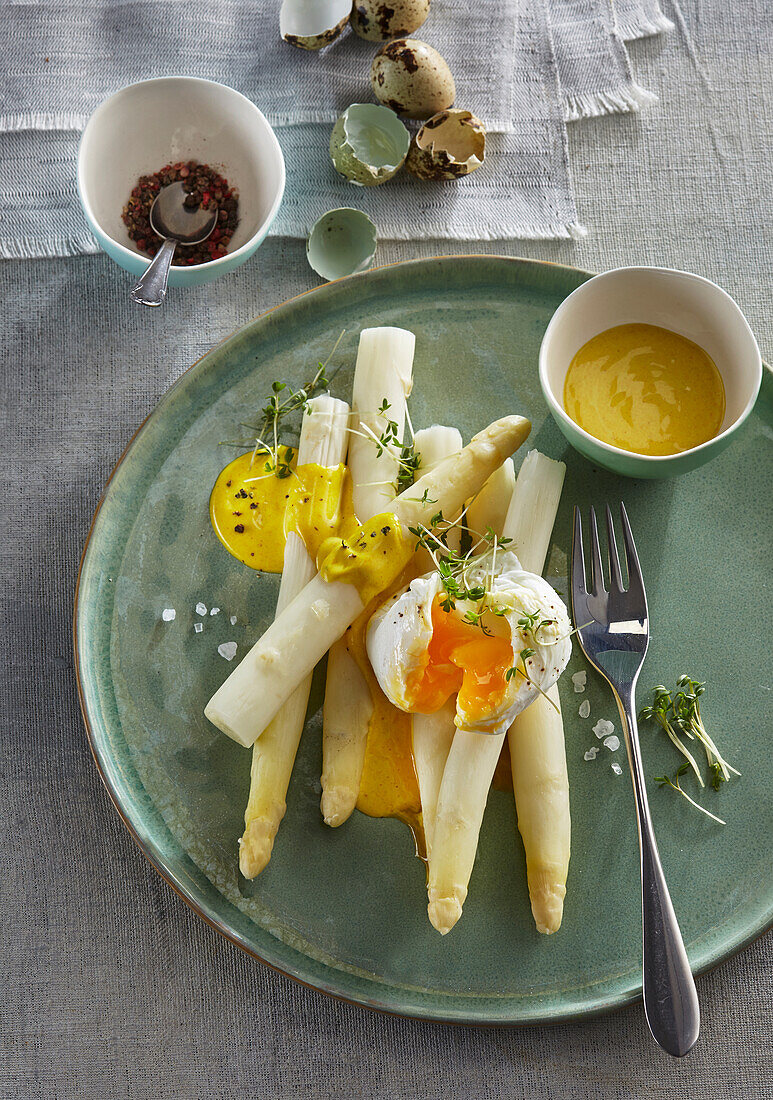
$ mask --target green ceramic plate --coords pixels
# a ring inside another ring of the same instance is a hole
[[[565,595],[571,506],[625,499],[637,538],[649,596],[654,639],[642,679],[645,688],[686,671],[709,683],[705,718],[742,778],[700,799],[729,822],[723,829],[652,783],[650,793],[662,857],[693,967],[703,971],[757,936],[772,921],[773,893],[769,688],[764,687],[762,625],[769,622],[770,508],[773,497],[773,383],[767,371],[756,411],[729,450],[712,463],[675,481],[636,483],[596,469],[569,449],[548,415],[536,378],[539,341],[554,309],[588,275],[565,267],[503,258],[457,257],[400,264],[319,288],[258,319],[206,355],[174,385],[136,436],[108,484],[85,551],[76,601],[76,648],[83,709],[98,767],[126,825],[161,875],[212,925],[254,956],[318,989],[384,1010],[447,1021],[497,1023],[558,1020],[622,1005],[640,995],[640,929],[637,844],[632,796],[623,750],[585,762],[597,717],[617,718],[609,693],[592,673],[586,696],[574,695],[569,675],[584,665],[577,651],[562,684],[573,817],[573,850],[563,928],[549,939],[533,930],[512,796],[491,794],[464,916],[452,933],[442,940],[427,922],[423,865],[414,857],[410,833],[398,822],[355,815],[341,830],[328,830],[320,821],[320,669],[272,863],[253,884],[238,877],[236,851],[248,789],[249,753],[216,732],[202,717],[205,702],[230,669],[216,647],[233,639],[242,653],[271,620],[278,580],[248,572],[224,551],[208,524],[208,490],[230,453],[218,446],[263,399],[277,376],[300,383],[347,328],[333,365],[343,364],[334,389],[348,397],[359,328],[380,324],[406,326],[418,335],[412,417],[417,427],[439,421],[459,425],[465,437],[507,411],[524,412],[534,422],[530,445],[567,462],[567,479],[547,573]],[[648,776],[675,769],[678,757],[663,735],[646,731],[643,748]],[[222,609],[195,634],[196,602]],[[577,717],[583,698],[591,701],[591,719]],[[174,622],[161,622],[164,607],[177,610]],[[620,778],[610,768],[615,758],[625,767]]]

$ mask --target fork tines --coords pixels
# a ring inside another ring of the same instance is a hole
[[[609,591],[620,593],[627,592],[632,596],[644,600],[645,594],[640,564],[625,506],[621,501],[620,508],[628,583],[625,588],[622,574],[611,510],[608,503],[605,509],[608,541]],[[606,592],[596,514],[594,506],[590,507],[590,548],[591,584],[589,588],[586,575],[581,513],[579,507],[575,506],[572,560],[572,587],[574,592],[596,595]]]

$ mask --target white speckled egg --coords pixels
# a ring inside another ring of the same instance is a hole
[[[407,36],[419,28],[425,21],[429,13],[430,0],[354,0],[350,21],[352,28],[359,37],[371,41],[384,41]]]
[[[418,178],[426,180],[449,180],[463,177],[476,169],[483,163],[485,152],[485,129],[482,122],[469,111],[454,109],[438,113],[427,121],[414,137],[405,167]]]
[[[455,100],[456,92],[453,77],[445,60],[434,48],[417,39],[403,38],[386,43],[377,53],[371,66],[371,83],[375,95],[387,107],[410,118],[425,119],[451,106]]]

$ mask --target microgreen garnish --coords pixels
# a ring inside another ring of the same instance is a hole
[[[692,768],[700,787],[706,786],[697,763],[692,754],[680,738],[677,732],[678,726],[673,719],[671,693],[662,685],[657,685],[653,690],[654,699],[652,705],[643,707],[639,714],[639,719],[645,721],[654,719],[660,725],[679,752],[685,757],[688,767]]]
[[[475,625],[483,626],[481,619],[486,610],[491,610],[486,601],[493,579],[493,571],[485,576],[486,583],[481,583],[480,570],[484,561],[483,556],[475,558],[471,551],[463,555],[448,547],[448,533],[459,525],[459,520],[451,522],[440,511],[431,517],[429,526],[422,524],[408,529],[417,540],[415,549],[424,548],[430,555],[441,580],[445,595],[441,605],[445,611],[453,611],[457,601],[468,601],[479,605],[472,611],[468,611],[469,621],[475,621]],[[470,577],[470,571],[474,567],[478,575],[474,580]]]
[[[674,790],[683,796],[690,804],[710,818],[721,825],[725,825],[727,823],[707,810],[694,800],[690,796],[680,785],[680,777],[688,771],[690,767],[689,763],[684,763],[677,770],[673,779],[666,775],[655,777],[655,782],[662,786],[667,786]]]
[[[272,383],[270,396],[260,411],[261,420],[256,424],[243,424],[251,433],[250,441],[241,441],[227,445],[243,447],[248,444],[253,446],[252,466],[260,452],[266,452],[266,459],[263,465],[264,476],[275,476],[281,479],[289,477],[292,472],[291,463],[295,455],[295,448],[286,441],[297,438],[300,430],[300,415],[309,411],[309,402],[312,398],[328,391],[335,372],[328,373],[327,368],[345,333],[343,329],[325,362],[319,362],[317,370],[311,380],[297,390],[292,390],[288,383],[277,379]]]
[[[437,498],[429,498],[429,490],[425,488],[421,497],[412,497],[404,498],[423,505],[430,505],[438,503]]]
[[[386,416],[392,405],[383,397],[381,404],[375,411],[383,420],[384,426],[379,436],[366,422],[360,421],[359,428],[349,428],[350,432],[375,444],[377,458],[388,451],[396,460],[398,469],[396,479],[393,487],[398,494],[413,484],[422,457],[415,449],[412,427],[407,409],[405,413],[411,440],[401,440],[397,422]],[[428,499],[426,490],[421,503],[437,503]]]
[[[399,494],[413,483],[421,461],[421,455],[416,451],[414,441],[403,443],[398,461],[398,473],[396,483],[396,492]]]
[[[701,743],[705,751],[709,768],[713,774],[711,782],[714,789],[719,789],[719,783],[729,781],[731,774],[740,775],[740,773],[723,759],[714,742],[706,730],[701,717],[698,699],[705,691],[705,684],[692,679],[686,675],[681,675],[677,682],[678,691],[673,696],[672,707],[676,721],[682,731],[689,737],[693,737]]]
[[[708,768],[710,785],[715,790],[719,790],[722,783],[729,781],[731,774],[740,775],[738,771],[725,761],[703,724],[698,699],[705,691],[705,684],[693,679],[686,675],[681,675],[673,693],[661,684],[653,689],[653,703],[639,711],[640,720],[656,720],[686,760],[676,774],[676,785],[665,777],[657,777],[656,781],[674,787],[703,812],[709,813],[696,803],[683,791],[678,782],[680,776],[691,767],[700,786],[704,788],[705,782],[695,759],[679,735],[700,743],[705,751]],[[716,820],[720,820],[710,813],[709,816]]]

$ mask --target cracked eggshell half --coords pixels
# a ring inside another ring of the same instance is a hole
[[[422,180],[450,180],[460,178],[476,170],[483,163],[485,155],[485,129],[483,123],[468,110],[453,109],[440,112],[428,120],[414,136],[406,162],[406,169]]]
[[[353,104],[343,113],[334,126],[330,141],[330,155],[336,171],[354,184],[365,186],[376,186],[393,177],[405,161],[410,144],[410,135],[407,129],[392,111],[385,107],[373,104]]]
[[[430,0],[391,0],[387,3],[383,0],[354,0],[350,21],[353,29],[358,36],[369,41],[386,41],[407,36],[419,28],[427,19],[430,8]]]
[[[308,51],[317,51],[332,43],[343,31],[349,19],[351,11],[351,3],[346,0],[283,0],[279,15],[281,37],[289,44]]]
[[[408,37],[386,43],[376,54],[371,67],[371,85],[376,98],[391,110],[415,119],[426,119],[452,106],[456,95],[455,82],[446,61],[438,51],[420,40]]]
[[[324,279],[330,281],[367,270],[371,266],[376,250],[377,238],[375,225],[365,213],[353,208],[337,208],[329,211],[322,215],[313,226],[308,238],[306,248],[307,259],[312,269]]]

